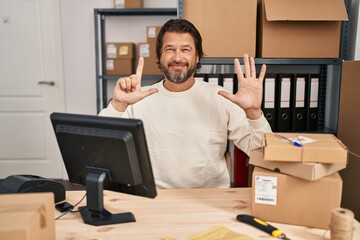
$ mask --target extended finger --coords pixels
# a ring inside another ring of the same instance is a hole
[[[261,85],[263,84],[263,81],[265,77],[266,71],[266,66],[264,63],[261,68],[261,69],[258,80]]]
[[[244,58],[243,56],[244,62],[244,70],[245,76],[246,78],[250,77],[250,69],[249,58],[247,54],[244,54]]]
[[[138,65],[136,71],[137,80],[141,82],[142,75],[144,64],[144,58],[142,57],[140,57],[138,63]]]
[[[250,57],[250,63],[251,77],[256,78],[256,70],[255,61],[253,57]]]
[[[243,73],[239,59],[235,58],[237,59],[234,59],[234,63],[236,74],[237,72],[238,79],[242,79],[243,77]]]

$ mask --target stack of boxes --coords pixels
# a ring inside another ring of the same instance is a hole
[[[107,43],[106,46],[106,74],[109,75],[129,75],[133,74],[133,70],[135,53],[135,47],[134,43],[116,42],[118,43]]]
[[[138,45],[138,56],[140,57],[144,57],[144,63],[143,74],[148,75],[162,75],[162,73],[158,67],[157,63],[156,48],[156,42],[157,36],[161,28],[161,26],[148,26],[146,31],[147,41],[148,42],[140,43]]]
[[[290,139],[304,139],[302,146],[296,146],[272,133],[265,133],[263,139],[263,148],[255,150],[251,153],[249,163],[255,166],[252,178],[252,204],[251,209],[253,215],[268,221],[325,229],[329,229],[332,208],[340,208],[342,192],[342,180],[338,172],[346,167],[348,155],[348,150],[346,146],[334,136],[330,134],[307,134],[285,133],[280,135]]]
[[[148,26],[146,31],[147,41],[142,43],[138,43],[137,56],[136,55],[135,47],[135,43],[125,42],[110,42],[106,44],[106,75],[125,75],[127,76],[135,73],[137,65],[135,60],[136,60],[140,57],[144,57],[144,62],[143,75],[163,75],[157,65],[156,48],[156,39],[161,27],[162,26]]]

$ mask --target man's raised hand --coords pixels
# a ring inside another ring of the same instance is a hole
[[[247,54],[244,54],[244,69],[245,75],[242,70],[240,63],[238,59],[234,59],[234,64],[238,79],[238,85],[239,85],[237,93],[234,95],[225,91],[219,91],[219,95],[223,96],[233,102],[239,106],[244,110],[246,114],[249,119],[256,119],[260,117],[262,113],[261,108],[262,97],[263,87],[263,80],[265,76],[266,70],[266,65],[262,65],[260,73],[258,78],[256,78],[256,68],[254,58],[252,57],[249,58]]]
[[[158,92],[158,89],[154,88],[149,89],[144,91],[141,90],[141,81],[144,63],[144,58],[140,56],[138,63],[137,69],[136,70],[136,74],[131,75],[127,77],[123,77],[117,80],[116,86],[115,86],[113,94],[113,98],[111,102],[112,106],[119,112],[124,112],[126,108],[130,105],[135,103],[144,98],[157,92]]]

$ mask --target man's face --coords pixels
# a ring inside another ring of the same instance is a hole
[[[166,32],[163,37],[163,42],[162,53],[160,59],[160,66],[164,73],[167,80],[176,83],[183,83],[192,76],[195,72],[198,58],[193,37],[188,33],[184,33]]]

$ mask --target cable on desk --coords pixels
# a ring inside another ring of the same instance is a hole
[[[86,194],[84,194],[84,196],[73,206],[70,210],[63,213],[59,216],[54,219],[57,220],[64,216],[65,215],[70,212],[71,213],[76,213],[81,211],[79,210],[74,210],[73,212],[72,208],[73,209],[81,203],[86,196]]]

